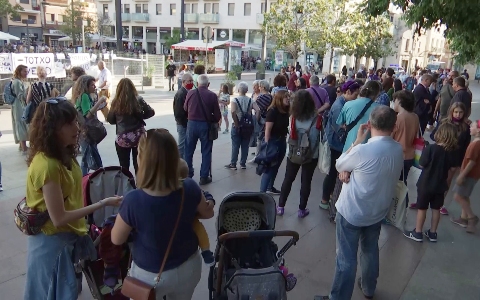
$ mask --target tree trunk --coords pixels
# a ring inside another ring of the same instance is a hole
[[[332,46],[330,49],[329,67],[328,73],[331,73],[332,71],[333,56],[334,50]]]
[[[374,70],[377,70],[378,63],[379,59],[377,58],[372,59],[374,60]]]

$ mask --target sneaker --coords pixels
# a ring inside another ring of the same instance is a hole
[[[433,233],[429,230],[428,230],[424,232],[424,235],[428,238],[430,242],[437,242],[437,233]]]
[[[392,225],[390,221],[386,218],[385,217],[382,221],[382,224],[387,225]]]
[[[404,236],[417,242],[422,242],[423,240],[423,236],[421,232],[416,232],[415,229],[411,231],[406,231],[402,234],[404,234]]]
[[[204,185],[208,184],[212,182],[212,178],[210,177],[204,177],[200,178],[199,186],[200,185]]]
[[[215,263],[214,255],[213,255],[212,251],[208,250],[204,250],[206,251],[202,251],[201,253],[204,263],[209,266],[213,266]]]
[[[3,190],[3,187],[1,183],[0,185],[0,192],[4,191]]]
[[[417,204],[415,203],[411,203],[409,207],[411,209],[417,209]]]
[[[225,129],[223,132],[223,134],[228,134],[229,133],[228,129]]]
[[[252,158],[252,159],[247,162],[249,163],[255,163],[255,161],[256,157]]]
[[[359,288],[362,292],[362,293],[366,299],[373,299],[373,296],[368,296],[363,293],[363,289],[361,283],[361,277],[359,277],[357,281],[357,284]]]
[[[244,164],[240,164],[240,168],[244,170],[245,168],[246,170],[246,165]]]
[[[283,216],[284,214],[284,207],[279,207],[279,205],[276,209],[276,214],[279,216]]]
[[[269,194],[276,195],[280,195],[280,191],[273,187],[269,190],[267,190],[268,195]]]
[[[468,220],[466,219],[464,219],[460,217],[456,219],[452,218],[450,220],[451,222],[464,228],[467,228],[468,222]]]
[[[309,210],[307,207],[306,209],[302,209],[304,210],[300,209],[298,211],[298,217],[300,218],[304,218],[309,215]]]
[[[297,281],[297,278],[293,275],[295,274],[290,273],[285,277],[286,281],[286,291],[288,292],[292,290],[293,290],[296,285]]]
[[[475,233],[476,229],[476,225],[478,224],[479,220],[480,219],[476,216],[468,219],[468,223],[466,228],[466,232],[469,233]]]
[[[319,208],[324,210],[328,210],[329,208],[329,202],[324,203],[322,200],[319,205]]]
[[[229,164],[224,166],[226,169],[234,170],[238,170],[237,169],[236,165],[232,164]]]
[[[440,214],[444,215],[448,215],[449,213],[447,209],[443,206],[440,208]]]

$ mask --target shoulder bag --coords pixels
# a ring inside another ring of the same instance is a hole
[[[209,133],[208,131],[209,140],[213,141],[214,140],[218,139],[218,123],[215,122],[213,123],[209,121],[212,118],[209,118],[205,110],[205,104],[202,99],[201,95],[198,89],[196,89],[197,93],[198,96],[201,103],[200,107],[201,107],[203,114],[206,120],[209,125]]]
[[[345,143],[347,137],[349,132],[350,131],[357,125],[361,118],[365,115],[366,111],[370,108],[374,101],[369,100],[371,101],[370,102],[366,104],[362,111],[360,113],[354,121],[347,125],[345,129],[341,128],[340,129],[338,132],[339,140],[343,143]]]
[[[184,203],[184,199],[185,191],[183,186],[182,191],[182,198],[181,202],[178,216],[168,245],[158,274],[155,279],[155,284],[153,287],[150,285],[130,276],[126,276],[123,282],[121,293],[125,296],[131,299],[136,300],[156,300],[156,294],[155,289],[159,282],[173,243],[174,238],[180,221],[183,209]]]

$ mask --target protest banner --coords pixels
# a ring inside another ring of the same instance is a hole
[[[43,66],[46,70],[47,74],[47,77],[51,77],[55,76],[55,61],[53,53],[20,53],[22,54],[13,53],[12,58],[14,69],[19,65],[24,65],[28,67],[28,73],[27,78],[37,78],[36,68],[39,66]]]
[[[0,56],[0,74],[13,74],[14,69],[13,68],[11,56],[11,54],[7,53],[1,53]]]

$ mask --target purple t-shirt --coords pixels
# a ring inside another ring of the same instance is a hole
[[[306,90],[311,94],[311,95],[315,103],[316,110],[317,109],[318,109],[326,103],[330,103],[329,98],[328,92],[323,88],[319,86],[314,86],[312,85],[311,87]]]
[[[129,192],[125,195],[119,210],[119,214],[126,223],[133,228],[132,234],[133,238],[133,260],[138,267],[152,273],[158,273],[179,213],[182,194],[182,190],[177,190],[166,196],[150,196],[140,189]],[[201,199],[202,192],[197,183],[188,177],[183,183],[184,193],[184,204],[180,220],[164,270],[165,271],[178,267],[198,250],[198,240],[193,230],[193,222],[197,214],[197,207]]]

